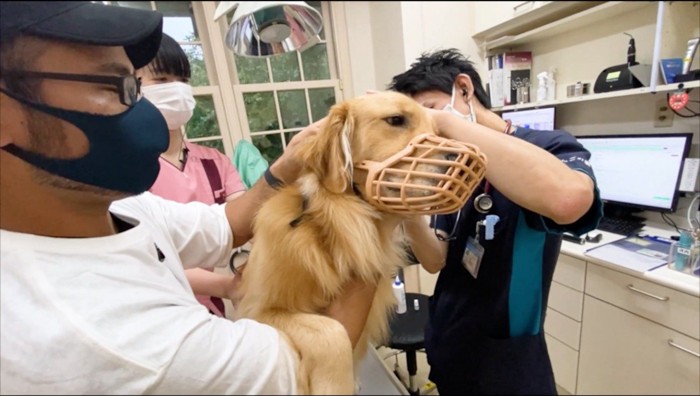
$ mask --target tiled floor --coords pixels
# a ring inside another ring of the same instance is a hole
[[[428,395],[433,396],[439,394],[433,383],[429,381],[428,377],[429,373],[429,366],[427,363],[425,353],[417,353],[417,364],[418,368],[416,381],[420,390],[420,395]],[[406,368],[406,359],[403,353],[394,356],[395,350],[384,347],[379,347],[377,350],[380,357],[382,357],[390,371],[394,371],[398,356],[398,372],[402,382],[408,385],[408,380]],[[557,385],[557,391],[559,395],[570,395],[570,393]]]
[[[398,360],[398,373],[402,382],[405,384],[409,384],[406,366],[406,359],[404,354],[402,353],[395,355],[396,350],[385,347],[378,347],[378,355],[383,358],[385,364],[386,364],[390,371],[394,371],[395,366]],[[420,395],[438,395],[438,392],[433,383],[428,380],[429,368],[426,359],[425,353],[418,352],[417,357],[417,365],[418,369],[416,377],[416,382],[420,390]]]

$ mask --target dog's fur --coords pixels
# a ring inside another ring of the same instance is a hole
[[[301,146],[299,152],[304,165],[301,176],[295,184],[283,188],[262,205],[255,219],[254,228],[255,239],[242,281],[242,297],[236,308],[237,317],[252,318],[277,328],[290,340],[299,357],[298,391],[302,393],[323,394],[352,394],[355,389],[354,364],[364,355],[369,342],[381,344],[388,336],[388,319],[396,302],[392,292],[391,281],[399,266],[404,265],[405,249],[394,228],[406,217],[381,212],[369,204],[353,190],[353,164],[366,160],[382,161],[404,148],[413,137],[422,133],[436,133],[433,122],[417,103],[405,95],[389,92],[383,92],[346,101],[334,106],[323,129]],[[353,277],[376,286],[376,292],[362,336],[353,352],[346,330],[340,323],[322,314],[342,291],[342,285]],[[357,184],[357,189],[364,196],[364,186]]]

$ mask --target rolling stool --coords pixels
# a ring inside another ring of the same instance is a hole
[[[406,299],[407,311],[402,314],[394,314],[390,321],[390,328],[391,334],[387,346],[404,352],[406,356],[406,361],[409,378],[408,390],[410,395],[414,396],[419,395],[419,389],[416,383],[417,365],[417,351],[424,348],[424,327],[428,320],[428,296],[423,294],[415,293],[406,293]]]

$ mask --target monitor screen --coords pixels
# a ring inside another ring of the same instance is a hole
[[[590,163],[594,171],[601,197],[605,202],[647,210],[666,212],[675,211],[679,194],[678,188],[685,158],[689,153],[692,137],[692,133],[676,133],[674,134],[645,134],[594,136],[578,136],[577,140],[591,153]]]
[[[555,129],[555,107],[546,107],[544,108],[530,109],[526,110],[510,111],[502,112],[501,117],[505,120],[510,119],[513,125],[536,130],[551,130]]]

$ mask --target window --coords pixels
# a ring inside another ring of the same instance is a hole
[[[340,82],[337,75],[331,31],[329,2],[309,1],[309,5],[320,11],[324,19],[324,27],[320,35],[321,42],[301,53],[295,52],[267,58],[248,58],[235,55],[224,45],[224,38],[232,13],[216,23],[212,18],[218,2],[142,1],[112,1],[114,5],[160,11],[164,16],[163,31],[175,39],[181,45],[188,57],[192,71],[191,83],[197,104],[192,118],[185,128],[187,140],[216,148],[232,159],[236,143],[242,138],[252,142],[270,163],[279,157],[291,138],[308,124],[325,116],[332,105],[340,100]]]
[[[239,56],[232,53],[227,57],[233,64],[233,74],[237,83],[234,90],[239,107],[238,113],[242,116],[243,135],[251,140],[269,162],[279,157],[291,138],[307,125],[325,116],[332,105],[338,102],[340,85],[334,66],[332,52],[333,45],[329,40],[329,6],[327,2],[307,1],[309,5],[317,9],[324,17],[324,27],[320,34],[321,42],[301,53],[297,52],[288,53],[266,58],[252,58]],[[228,27],[233,13],[228,13],[226,22]]]

